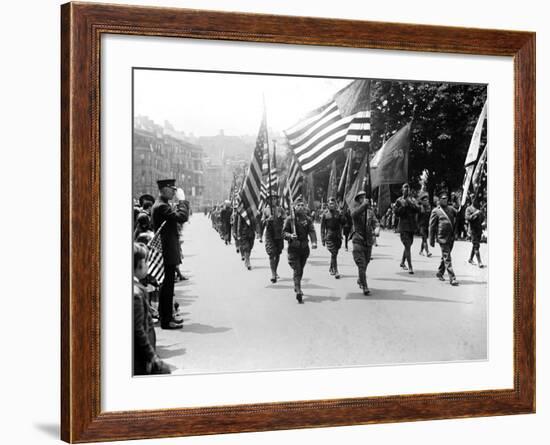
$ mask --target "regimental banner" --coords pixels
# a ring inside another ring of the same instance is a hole
[[[408,181],[408,166],[410,142],[410,134],[411,122],[396,132],[378,151],[370,162],[371,183],[372,189],[384,184],[396,184],[403,183]]]

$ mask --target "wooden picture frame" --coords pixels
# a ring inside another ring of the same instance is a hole
[[[313,18],[95,4],[69,3],[61,6],[61,149],[61,222],[62,355],[61,360],[61,438],[69,443],[332,426],[527,413],[535,412],[535,33]],[[504,56],[513,56],[515,77],[514,144],[515,160],[514,199],[514,389],[306,401],[127,412],[102,412],[100,401],[100,199],[100,74],[101,38],[102,34],[117,34],[329,46]]]

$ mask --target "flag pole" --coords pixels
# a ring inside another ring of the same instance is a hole
[[[264,112],[265,126],[266,146],[267,154],[268,176],[268,195],[270,212],[273,217],[272,199],[271,180],[271,164],[270,157],[269,142],[269,138],[267,126],[267,117],[265,99],[265,94],[263,97]]]

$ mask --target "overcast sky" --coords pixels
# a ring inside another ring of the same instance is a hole
[[[134,115],[145,115],[162,125],[166,119],[178,130],[198,136],[207,136],[217,134],[222,129],[229,135],[257,134],[262,114],[262,96],[265,95],[268,125],[272,129],[279,132],[290,127],[309,111],[325,103],[339,90],[352,81],[348,79],[309,78],[299,77],[174,71],[144,70],[134,70]]]

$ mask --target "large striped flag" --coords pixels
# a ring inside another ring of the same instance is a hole
[[[148,265],[148,274],[154,278],[160,286],[163,282],[165,274],[164,268],[163,255],[162,245],[160,233],[166,222],[165,220],[156,232],[151,240],[147,245],[148,249],[147,263]]]
[[[357,148],[362,144],[368,144],[370,140],[370,80],[361,80],[352,82],[340,91],[326,104],[312,111],[293,127],[285,131],[290,147],[297,159],[304,173],[310,172],[318,166],[328,163],[336,154],[347,146]]]
[[[261,197],[261,190],[263,175],[263,171],[262,166],[267,144],[267,134],[266,115],[264,111],[254,151],[252,155],[251,163],[240,194],[239,213],[249,226],[258,213]]]

